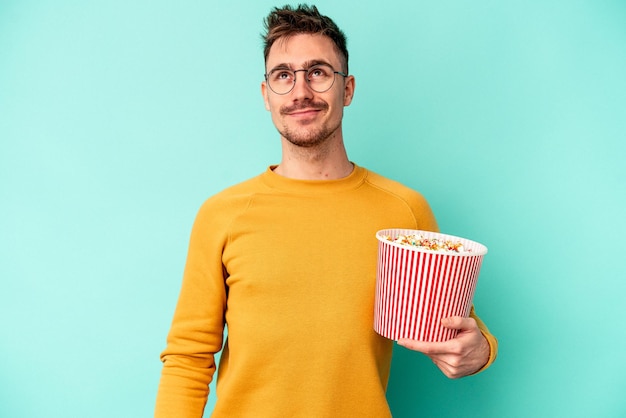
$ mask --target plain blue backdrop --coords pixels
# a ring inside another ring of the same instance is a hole
[[[430,201],[443,232],[474,239],[489,246],[475,297],[477,311],[500,341],[500,356],[492,368],[480,375],[454,381],[444,378],[428,359],[397,346],[388,396],[395,417],[626,417],[625,253],[626,3],[618,0],[576,1],[361,1],[358,6],[326,0],[316,4],[346,31],[357,88],[353,104],[345,110],[344,131],[351,160],[421,191]],[[177,297],[191,223],[202,201],[223,188],[255,175],[280,159],[279,138],[263,105],[259,87],[264,72],[260,37],[262,19],[275,4],[265,1],[138,1],[2,0],[0,8],[0,417],[151,417],[161,366],[159,361]]]

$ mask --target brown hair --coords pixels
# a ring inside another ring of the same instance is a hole
[[[275,7],[265,19],[264,22],[265,33],[261,34],[264,42],[264,57],[266,63],[271,46],[272,46],[276,40],[299,34],[319,34],[329,37],[334,43],[338,53],[344,58],[345,64],[345,71],[348,72],[348,54],[346,36],[332,20],[328,17],[320,14],[318,10],[314,5],[301,4],[295,9],[288,5],[286,5],[281,8]]]

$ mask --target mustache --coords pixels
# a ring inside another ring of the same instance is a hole
[[[280,112],[282,115],[291,113],[295,111],[307,109],[324,110],[328,109],[329,105],[325,102],[321,101],[316,102],[312,101],[304,101],[288,106],[284,106],[280,108]]]

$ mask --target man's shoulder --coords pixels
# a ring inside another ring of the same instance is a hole
[[[252,196],[260,191],[264,187],[261,179],[261,175],[257,175],[257,176],[247,179],[229,186],[219,191],[206,199],[203,206],[215,206],[236,204],[238,202],[247,201]]]
[[[370,186],[401,199],[414,201],[415,199],[426,202],[424,196],[418,191],[398,181],[382,175],[371,170],[367,169],[366,181]]]
[[[263,183],[261,180],[262,174],[260,174],[242,181],[231,185],[225,188],[210,198],[221,198],[240,195],[245,194],[252,194],[257,192],[263,187]]]
[[[368,170],[367,175],[365,179],[366,183],[379,194],[374,198],[378,205],[383,205],[390,211],[394,207],[402,212],[404,207],[409,210],[412,215],[415,224],[412,227],[408,223],[401,227],[406,227],[426,230],[437,231],[438,229],[436,220],[427,200],[420,192],[397,181]]]
[[[196,214],[195,224],[197,228],[206,228],[215,231],[223,230],[235,218],[245,210],[256,191],[263,187],[260,176],[256,176],[236,184],[227,187],[207,198],[201,205]]]

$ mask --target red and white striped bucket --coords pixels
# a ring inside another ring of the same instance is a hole
[[[378,230],[376,236],[379,241],[378,252],[374,326],[375,331],[384,337],[394,340],[408,338],[422,341],[437,342],[449,340],[457,335],[458,330],[448,329],[440,325],[440,319],[454,315],[468,318],[482,261],[488,249],[482,244],[459,237],[426,231],[399,229]],[[426,238],[461,242],[466,252],[459,253],[434,251],[391,242],[386,237],[394,239],[399,235],[413,235],[419,234]]]

